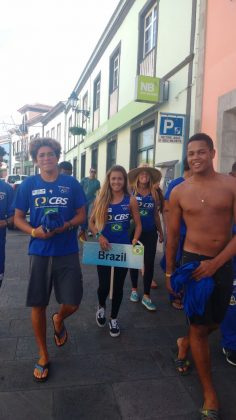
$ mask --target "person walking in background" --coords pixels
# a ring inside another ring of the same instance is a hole
[[[79,235],[79,239],[82,241],[86,240],[86,231],[88,228],[88,223],[91,212],[95,198],[97,193],[100,189],[100,181],[97,180],[96,175],[96,171],[94,168],[90,168],[89,175],[89,177],[86,177],[81,180],[81,185],[84,191],[86,199],[86,220],[85,224],[82,225],[81,228]],[[90,232],[88,232],[89,237],[90,236]]]
[[[39,351],[39,359],[34,368],[33,376],[36,381],[43,382],[47,380],[49,373],[49,358],[46,340],[46,309],[49,302],[51,291],[53,285],[57,302],[61,304],[59,311],[52,316],[55,343],[59,348],[67,342],[67,331],[63,321],[77,310],[81,301],[83,292],[82,279],[78,251],[77,228],[85,219],[85,201],[83,191],[79,183],[75,178],[59,173],[58,162],[61,151],[61,146],[56,140],[48,138],[38,138],[30,142],[30,154],[34,163],[40,168],[40,174],[28,177],[21,185],[17,193],[15,204],[15,222],[16,226],[31,237],[29,245],[30,265],[29,283],[27,294],[27,306],[32,307],[32,324]],[[26,219],[26,213],[30,209],[30,224]]]
[[[158,181],[154,186],[156,189],[158,197],[159,203],[159,213],[162,218],[164,217],[164,197],[163,192],[160,186],[160,184]],[[157,281],[157,280],[153,278],[151,284],[151,289],[157,289],[158,286]]]
[[[169,206],[169,201],[172,190],[178,185],[183,182],[193,174],[188,164],[187,157],[184,157],[184,168],[183,176],[175,179],[170,182],[168,186],[167,190],[164,196],[165,201],[164,208],[164,219],[167,237],[168,237],[168,228]],[[180,230],[180,238],[177,255],[176,260],[176,268],[180,266],[182,255],[182,250],[186,234],[186,226],[184,220],[182,220]],[[169,293],[170,302],[173,308],[179,310],[183,309],[182,294],[180,296],[176,296]],[[163,267],[166,272],[166,268],[165,253],[161,263],[162,269]]]
[[[228,174],[234,177],[236,177],[236,162],[234,162],[232,166],[231,172]]]
[[[142,225],[142,233],[140,237],[140,241],[144,246],[144,271],[143,278],[144,292],[142,300],[142,304],[150,311],[156,311],[156,305],[150,300],[150,290],[153,277],[157,242],[159,232],[159,241],[163,242],[163,235],[159,212],[160,208],[160,203],[155,185],[161,178],[161,172],[154,168],[149,167],[145,165],[131,170],[128,174],[128,178],[132,191],[133,196],[135,197],[138,203],[140,216]],[[139,296],[137,291],[139,270],[134,269],[130,269],[130,273],[132,285],[130,300],[133,302],[139,302]]]
[[[14,194],[13,188],[6,183],[0,180],[0,288],[4,277],[5,265],[5,257],[6,235],[6,230],[8,226],[13,226],[13,217],[14,211],[12,206]],[[1,160],[1,155],[0,158]]]
[[[184,219],[186,226],[186,235],[183,250],[182,264],[198,262],[198,267],[192,272],[192,278],[197,282],[206,277],[212,277],[214,281],[214,288],[210,297],[207,301],[203,315],[193,314],[189,319],[189,335],[177,339],[178,353],[175,363],[178,373],[182,375],[187,373],[189,366],[187,355],[190,346],[203,391],[203,406],[201,412],[201,420],[219,420],[219,403],[212,380],[211,370],[209,340],[208,336],[215,330],[224,319],[232,293],[233,273],[231,259],[235,254],[236,246],[236,236],[232,237],[232,225],[236,220],[236,192],[235,183],[232,177],[214,172],[213,161],[215,154],[212,140],[206,133],[197,133],[188,140],[187,153],[188,163],[194,175],[173,189],[170,198],[170,214],[168,224],[168,232],[166,254],[166,284],[168,292],[173,293],[171,285],[171,275],[175,270],[177,250],[179,243],[181,220]]]
[[[136,244],[141,233],[141,223],[136,199],[129,195],[127,185],[127,174],[124,168],[119,165],[115,165],[107,172],[105,181],[97,198],[91,215],[89,227],[98,240],[100,245],[101,249],[105,251],[110,249],[111,243],[124,244],[130,244],[130,237],[129,233],[130,225],[130,218],[132,217],[134,221],[135,227],[132,244]],[[128,268],[114,267],[114,286],[109,324],[110,336],[115,337],[120,336],[120,329],[117,320],[119,310],[123,296],[123,287]],[[97,269],[99,281],[98,294],[99,305],[96,314],[96,322],[99,327],[104,327],[106,322],[106,317],[105,313],[106,305],[106,300],[109,295],[111,267],[98,265]]]
[[[59,168],[59,173],[62,174],[68,175],[71,176],[72,174],[73,169],[72,164],[68,161],[64,161],[60,162],[58,166]]]

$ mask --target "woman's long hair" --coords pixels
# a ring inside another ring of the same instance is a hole
[[[153,198],[155,203],[155,207],[159,208],[159,197],[157,191],[157,189],[154,183],[153,182],[152,176],[149,173],[149,179],[148,186],[150,190],[150,192]],[[139,185],[139,178],[140,172],[137,176],[135,181],[133,185],[133,192],[134,196],[136,196],[138,195]],[[145,167],[144,167],[142,172],[145,172]]]
[[[94,218],[96,227],[100,232],[104,228],[108,215],[108,207],[111,202],[113,197],[112,192],[110,185],[110,177],[112,172],[121,172],[124,178],[124,185],[123,189],[124,195],[129,195],[127,185],[128,183],[126,170],[121,165],[115,165],[110,168],[106,174],[105,180],[100,191],[95,201],[92,216]]]

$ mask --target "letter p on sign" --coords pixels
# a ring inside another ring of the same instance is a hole
[[[167,131],[173,129],[174,125],[174,121],[169,119],[165,119],[164,122],[163,133],[166,134],[169,132]]]

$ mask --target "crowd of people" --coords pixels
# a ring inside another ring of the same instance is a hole
[[[236,187],[235,183],[236,163],[228,176],[214,171],[213,161],[215,154],[212,138],[203,133],[198,133],[189,138],[183,176],[171,182],[163,198],[160,187],[161,171],[144,164],[128,172],[120,165],[113,166],[107,173],[103,185],[96,179],[96,170],[92,167],[88,176],[79,183],[72,175],[72,166],[67,162],[59,162],[61,149],[58,141],[48,138],[37,138],[30,143],[30,154],[41,174],[28,177],[21,185],[14,200],[11,187],[0,181],[0,283],[3,279],[4,272],[6,228],[14,222],[15,226],[30,236],[29,249],[29,280],[26,304],[32,308],[31,319],[40,357],[34,367],[33,378],[39,382],[47,381],[50,371],[49,357],[46,339],[46,311],[53,287],[59,307],[52,317],[55,344],[59,347],[65,345],[68,337],[65,320],[78,310],[83,294],[82,276],[79,258],[78,231],[80,226],[80,239],[85,240],[87,230],[97,239],[103,251],[109,251],[111,243],[136,245],[140,241],[144,246],[144,266],[142,271],[143,297],[138,294],[139,270],[130,269],[131,288],[130,301],[136,304],[139,300],[148,311],[155,311],[157,307],[150,295],[154,271],[157,242],[164,242],[165,250],[161,265],[165,272],[166,286],[173,309],[185,310],[188,324],[188,335],[178,338],[175,362],[176,371],[181,375],[189,374],[191,366],[188,355],[190,350],[202,385],[204,402],[201,414],[201,420],[216,420],[220,418],[218,400],[211,376],[210,355],[208,336],[220,325],[222,336],[222,349],[228,363],[236,367],[236,273],[235,268],[236,240],[234,226],[236,222]],[[108,324],[111,337],[118,337],[120,333],[118,316],[123,296],[123,287],[129,268],[115,267],[111,309]],[[99,328],[106,325],[106,302],[110,287],[111,266],[98,265],[98,308],[96,314],[96,322]],[[190,303],[197,300],[200,304],[196,311],[189,313]],[[212,291],[206,296],[205,281],[211,279]],[[183,283],[179,290],[175,289],[176,272]],[[25,218],[30,209],[30,222]],[[164,225],[166,234],[162,234]]]

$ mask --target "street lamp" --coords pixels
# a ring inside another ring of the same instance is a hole
[[[90,112],[89,110],[79,109],[77,107],[78,101],[78,97],[75,91],[73,91],[68,99],[70,105],[73,111],[75,111],[77,113],[81,113],[86,117],[84,118],[89,118],[90,116]]]

